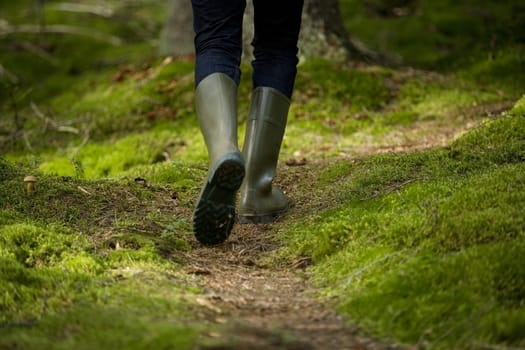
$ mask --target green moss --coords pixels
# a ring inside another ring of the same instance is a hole
[[[41,154],[37,161],[39,170],[46,174],[92,179],[124,176],[145,177],[154,182],[171,182],[186,187],[190,185],[192,179],[188,177],[189,173],[184,173],[196,166],[190,162],[204,163],[207,159],[207,154],[202,139],[195,126],[182,121],[180,125],[162,124],[150,130],[139,133],[130,133],[124,137],[104,142],[90,142],[85,145],[72,145],[67,148]],[[11,161],[29,162],[34,158],[26,155],[12,157]],[[179,163],[184,164],[181,172]],[[168,162],[173,158],[178,160],[174,162]],[[67,154],[72,156],[63,156]]]
[[[75,235],[67,236],[71,230],[79,230],[92,236],[103,235],[104,238],[77,249],[84,250],[91,248],[114,249],[118,241],[121,248],[144,249],[148,256],[153,260],[168,256],[179,250],[188,250],[188,243],[184,237],[192,231],[180,213],[167,214],[158,210],[159,206],[167,206],[171,209],[175,209],[177,204],[173,202],[175,188],[181,192],[176,199],[181,203],[194,202],[185,191],[193,195],[195,188],[163,186],[147,183],[147,187],[130,180],[124,180],[120,183],[106,181],[92,182],[37,174],[38,179],[35,192],[26,194],[22,174],[27,173],[27,169],[15,167],[2,161],[0,165],[3,169],[4,177],[0,183],[0,223],[6,225],[14,224],[19,220],[29,221],[29,226],[14,227],[6,226],[6,230],[15,232],[12,237],[24,234],[28,237],[33,237],[30,246],[44,242],[52,249],[58,249],[59,253],[72,247],[63,242],[70,242]],[[53,235],[40,230],[38,225],[33,227],[33,222],[50,223],[49,230],[53,230]],[[27,252],[20,247],[11,245],[10,252],[21,250],[21,254],[27,257]],[[89,269],[89,261],[78,261],[79,265],[85,263]],[[77,242],[86,242],[84,237]],[[106,232],[113,233],[106,237]],[[140,255],[143,251],[135,253]]]
[[[70,252],[64,252],[61,257],[60,266],[67,271],[71,271],[75,273],[81,273],[89,275],[96,275],[102,273],[105,267],[101,259],[99,257],[98,259],[86,252]]]
[[[8,330],[0,330],[0,346],[8,348],[41,349],[113,349],[117,348],[136,349],[168,348],[179,349],[194,349],[197,343],[198,335],[203,330],[203,326],[193,325],[174,319],[160,319],[155,315],[145,314],[143,310],[137,309],[130,310],[115,306],[107,307],[83,305],[76,307],[65,313],[58,315],[52,315],[43,319],[29,329],[18,327],[8,328]]]
[[[152,39],[156,39],[164,16],[165,3],[155,2],[146,6],[138,4],[128,8],[119,4],[107,5],[116,12],[111,19],[86,14],[57,11],[52,3],[46,6],[45,19],[47,25],[61,24],[87,28],[106,37],[113,35],[125,39],[125,45],[116,46],[88,37],[72,35],[16,35],[1,39],[7,47],[16,46],[12,42],[23,41],[34,50],[3,50],[0,57],[3,66],[17,76],[17,83],[10,83],[1,79],[0,100],[10,102],[0,106],[2,114],[12,114],[15,109],[25,130],[31,129],[28,139],[32,149],[47,150],[74,144],[78,146],[84,144],[86,139],[99,141],[114,133],[120,134],[132,130],[144,130],[161,123],[185,118],[192,113],[193,81],[193,62],[188,60],[164,61],[152,57]],[[9,12],[9,22],[39,25],[38,11],[24,11],[32,6],[19,4],[17,10],[13,7]],[[19,140],[9,145],[9,151],[25,151],[25,144]],[[14,129],[13,121],[9,118],[0,122],[0,128]],[[65,133],[63,127],[79,131],[76,133]],[[10,93],[16,94],[16,107],[11,98]],[[36,109],[37,114],[45,118],[34,118]],[[140,39],[136,32],[141,25],[140,33]],[[41,47],[42,54],[34,54]],[[54,166],[49,171],[58,171]]]
[[[179,237],[188,230],[182,219],[175,225],[165,227],[152,225],[158,218],[144,215],[145,204],[141,201],[155,199],[154,191],[138,186],[124,190],[130,197],[122,196],[122,185],[106,182],[83,182],[35,173],[38,179],[35,192],[26,194],[22,178],[31,168],[13,165],[2,160],[0,164],[0,290],[1,328],[0,347],[22,346],[26,348],[87,347],[97,346],[110,347],[111,339],[98,339],[93,335],[107,326],[91,323],[90,315],[104,309],[121,334],[121,339],[127,339],[131,331],[135,337],[123,344],[136,343],[137,348],[147,348],[148,344],[189,344],[193,337],[180,336],[167,329],[174,324],[173,329],[186,329],[175,315],[182,318],[185,313],[182,300],[186,294],[195,294],[195,288],[186,288],[179,274],[179,267],[169,256],[178,250],[188,249],[188,242]],[[68,322],[70,316],[75,319],[75,334],[64,336],[64,322]],[[165,330],[154,335],[154,324]],[[113,230],[117,232],[105,237],[97,236]],[[141,225],[150,225],[148,231],[137,229]],[[139,339],[149,339],[145,344],[135,341]],[[112,217],[109,223],[103,224],[107,217]],[[25,324],[32,325],[31,329],[24,329]],[[86,229],[81,235],[76,229]],[[140,335],[138,330],[136,325],[142,325]],[[188,327],[188,332],[199,327]]]
[[[510,241],[525,234],[525,219],[522,214],[525,207],[525,186],[523,173],[525,167],[521,164],[516,166],[508,166],[483,175],[476,176],[465,186],[451,194],[450,199],[440,204],[435,213],[436,217],[435,231],[429,234],[434,235],[440,249],[449,250],[460,250],[472,245],[503,241]]]
[[[81,94],[68,93],[62,94],[50,101],[51,106],[62,119],[76,119],[80,116],[86,121],[89,127],[91,137],[99,139],[113,133],[121,133],[122,131],[143,130],[166,121],[171,121],[185,117],[192,112],[193,86],[192,75],[193,63],[185,61],[178,61],[173,63],[157,62],[149,68],[130,68],[130,77],[120,82],[112,82],[108,79],[95,81],[96,85],[87,90],[85,84],[76,88]]]
[[[463,108],[476,106],[480,104],[499,100],[501,98],[496,91],[484,91],[477,86],[463,81],[445,80],[437,78],[437,81],[426,81],[424,79],[410,80],[403,85],[398,94],[398,108],[402,110],[407,110],[418,115],[418,119],[422,120],[435,119],[442,119],[451,113],[460,111]],[[450,122],[458,123],[458,120],[450,120]]]
[[[27,268],[15,258],[8,256],[4,250],[0,259],[0,282],[1,308],[2,310],[0,322],[11,322],[15,320],[33,319],[39,316],[44,312],[43,307],[49,307],[46,301],[50,300],[50,304],[54,307],[58,304],[58,300],[49,298],[49,291],[55,290],[61,281],[65,284],[72,281],[73,277],[68,277],[63,273],[46,270],[37,270]],[[42,298],[46,298],[44,306],[42,304]]]
[[[23,221],[23,215],[12,210],[1,209],[0,212],[0,224],[1,226],[14,224],[18,222]]]
[[[490,1],[465,1],[461,2],[447,1],[436,2],[400,1],[395,2],[379,1],[342,1],[340,4],[347,31],[373,49],[399,56],[407,64],[445,69],[457,68],[458,65],[469,64],[484,52],[486,57],[500,48],[510,44],[519,43],[523,38],[523,4],[519,1],[511,1],[504,4]]]
[[[517,73],[525,71],[525,49],[521,46],[513,46],[515,45],[486,54],[481,54],[471,60],[470,64],[458,71],[458,75],[464,79],[474,80],[483,87],[494,87],[499,89],[500,94],[505,93],[512,98],[519,97],[525,87],[525,74]]]
[[[398,144],[405,141],[410,144],[425,136],[426,130],[445,126],[450,127],[455,126],[460,127],[483,116],[476,110],[482,110],[484,105],[489,105],[508,98],[514,94],[507,95],[493,86],[489,87],[461,78],[419,71],[394,72],[387,70],[372,68],[360,70],[331,64],[321,59],[316,59],[301,66],[284,142],[282,157],[291,158],[295,152],[307,157],[330,157],[343,155],[352,155],[356,146],[361,146]],[[402,135],[405,128],[413,132],[421,126],[420,135],[411,134],[406,141]],[[328,77],[315,82],[318,74]]]
[[[389,92],[384,83],[384,78],[390,74],[389,70],[363,71],[333,65],[328,61],[320,58],[310,60],[300,66],[296,87],[298,91],[308,94],[310,98],[306,102],[305,108],[311,110],[313,119],[318,119],[323,114],[317,114],[319,103],[322,101],[333,108],[337,108],[345,105],[350,106],[352,111],[359,111],[363,109],[377,109],[389,98]]]
[[[439,257],[422,252],[417,256],[400,263],[380,280],[367,285],[366,289],[356,290],[356,294],[343,304],[342,309],[353,314],[382,336],[395,336],[405,342],[426,344],[433,348],[448,348],[452,347],[475,348],[477,343],[497,343],[512,346],[522,346],[524,342],[523,336],[518,329],[523,325],[524,314],[523,301],[525,297],[524,270],[516,261],[524,252],[525,247],[523,239],[513,242],[484,245],[465,250],[458,254]],[[503,314],[510,316],[502,322]]]
[[[51,226],[43,228],[30,224],[14,224],[3,226],[0,230],[1,234],[0,243],[0,251],[8,256],[15,257],[17,261],[27,266],[53,265],[60,262],[62,254],[67,251],[77,253],[83,250],[89,250],[91,245],[87,239],[81,236],[72,234],[61,227]]]
[[[154,346],[180,346],[186,348],[195,343],[195,334],[202,327],[197,325],[189,326],[183,321],[185,312],[181,304],[182,290],[170,270],[157,271],[148,269],[143,264],[139,270],[138,265],[120,265],[119,270],[105,272],[105,277],[89,278],[84,274],[97,267],[92,258],[82,253],[76,256],[66,255],[60,268],[29,268],[12,259],[0,257],[0,289],[2,313],[0,335],[0,347],[45,348],[107,348],[124,346],[128,348],[145,349]]]
[[[53,338],[53,332],[61,332],[62,320],[68,319],[68,315],[73,313],[80,323],[75,326],[79,332],[91,334],[93,324],[89,323],[89,310],[97,310],[102,307],[109,310],[121,310],[121,313],[112,313],[115,322],[130,327],[125,320],[132,321],[127,317],[134,317],[134,322],[147,323],[158,322],[162,325],[170,323],[169,319],[174,312],[182,316],[184,312],[180,302],[184,288],[178,284],[173,264],[163,260],[153,251],[151,247],[137,250],[129,249],[121,249],[111,252],[107,259],[85,251],[77,251],[70,247],[67,251],[57,252],[62,236],[58,235],[53,239],[58,242],[51,251],[43,241],[26,237],[15,242],[19,249],[8,246],[4,243],[1,250],[0,287],[3,329],[14,327],[19,323],[33,322],[38,319],[37,333],[41,331],[47,332],[44,343]],[[37,264],[29,264],[27,258],[16,253],[21,249],[29,250],[37,253],[27,255],[40,257]],[[21,337],[3,337],[2,342],[9,340],[9,344],[17,344]],[[76,308],[85,309],[87,304],[86,314],[76,313]],[[82,339],[93,343],[96,339]],[[72,339],[60,339],[60,341],[71,341]],[[143,336],[147,331],[141,329]],[[118,260],[117,256],[126,257]],[[72,307],[71,311],[62,312]],[[60,316],[52,316],[58,312]],[[44,326],[39,323],[41,319]]]
[[[341,310],[377,336],[397,339],[410,344],[421,343],[432,348],[476,348],[476,343],[493,343],[522,346],[524,339],[518,330],[523,325],[525,293],[522,264],[515,263],[524,250],[525,222],[522,214],[525,210],[525,164],[523,139],[525,119],[519,116],[509,116],[489,121],[463,135],[448,148],[408,154],[382,154],[351,162],[342,162],[327,168],[319,178],[323,193],[337,192],[334,206],[282,230],[286,248],[281,252],[287,256],[311,256],[317,264],[314,268],[316,281],[325,288],[325,293],[341,296]],[[501,323],[505,312],[511,312],[511,320]]]
[[[157,163],[149,165],[136,166],[122,174],[122,175],[130,178],[139,177],[145,178],[148,182],[155,183],[171,184],[176,190],[189,190],[200,186],[201,181],[206,175],[205,163],[196,164],[191,162],[175,160],[177,161],[169,162]]]
[[[8,208],[23,214],[32,219],[43,220],[50,222],[61,222],[65,224],[78,223],[90,214],[86,206],[91,206],[92,210],[94,209],[93,202],[88,200],[87,194],[78,189],[79,185],[67,179],[45,176],[38,176],[36,186],[35,192],[27,194],[23,180],[25,174],[30,173],[34,173],[34,169],[26,168],[15,169],[14,167],[9,167],[13,170],[6,179],[0,183],[0,208]]]
[[[52,174],[62,176],[76,176],[80,175],[79,173],[79,169],[75,166],[75,162],[65,157],[54,156],[52,160],[42,162],[40,165],[39,170],[46,174]]]
[[[451,156],[467,164],[471,163],[488,166],[496,164],[515,163],[525,161],[525,125],[524,118],[520,116],[496,119],[492,121],[488,121],[483,125],[460,138],[451,145]]]
[[[151,164],[165,160],[162,152],[169,152],[176,148],[177,143],[175,138],[168,131],[159,133],[147,133],[131,135],[125,137],[112,144],[103,145],[95,144],[86,145],[77,155],[77,159],[84,170],[84,174],[86,178],[91,178],[112,177],[137,165]]]
[[[114,234],[104,245],[96,244],[96,238],[75,232],[61,225],[39,223],[11,209],[0,209],[0,311],[0,347],[45,348],[90,348],[94,347],[106,349],[123,346],[127,348],[145,349],[158,346],[166,346],[180,348],[193,348],[196,343],[196,336],[204,327],[198,324],[190,325],[185,321],[187,314],[184,304],[198,290],[183,283],[183,276],[178,273],[179,267],[170,259],[161,258],[161,253],[170,254],[177,249],[183,249],[187,243],[174,237],[173,230],[183,230],[184,221],[169,228],[157,238],[136,234]],[[17,168],[1,162],[3,171],[2,185],[12,176],[17,177]],[[28,201],[37,201],[36,196]]]
[[[351,162],[336,162],[329,166],[323,171],[319,177],[320,184],[325,185],[332,183],[345,177],[351,172],[353,168]]]
[[[110,265],[114,266],[125,265],[132,266],[136,264],[149,263],[157,263],[161,262],[161,259],[155,251],[154,249],[149,248],[143,248],[139,249],[119,249],[111,252],[108,257]]]
[[[113,268],[129,266],[149,266],[164,269],[170,269],[171,263],[159,254],[159,245],[163,250],[168,251],[170,247],[174,250],[181,250],[186,249],[186,245],[179,241],[169,239],[174,236],[172,231],[170,234],[161,234],[159,238],[133,233],[127,233],[115,234],[106,242],[107,248],[111,249],[107,255],[107,263]]]
[[[21,322],[22,323],[38,319],[46,315],[62,311],[74,304],[80,302],[94,302],[98,285],[103,281],[99,278],[89,274],[97,274],[101,271],[99,266],[93,259],[90,263],[91,267],[87,270],[85,265],[81,268],[71,269],[71,258],[64,256],[65,265],[58,263],[54,266],[45,266],[31,267],[25,266],[14,258],[4,255],[0,257],[2,264],[0,271],[0,290],[1,302],[0,306],[2,310],[0,322],[5,325]],[[76,267],[80,267],[77,262]]]
[[[383,116],[385,125],[409,125],[418,120],[419,114],[415,111],[400,110],[402,111],[393,112]]]
[[[525,95],[523,96],[522,96],[520,100],[516,103],[514,107],[510,112],[511,115],[519,116],[524,117],[525,115]]]

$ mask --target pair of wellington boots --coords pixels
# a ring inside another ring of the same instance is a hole
[[[253,92],[242,155],[239,150],[237,139],[237,86],[230,77],[222,73],[214,73],[202,80],[198,85],[196,91],[196,112],[210,159],[210,166],[206,181],[199,196],[193,218],[194,233],[198,241],[206,245],[213,245],[221,243],[227,239],[235,221],[235,208],[236,192],[240,189],[238,216],[240,223],[266,223],[271,222],[288,209],[287,199],[281,191],[272,185],[280,149],[284,134],[290,102],[288,98],[276,89],[268,87],[258,87]]]

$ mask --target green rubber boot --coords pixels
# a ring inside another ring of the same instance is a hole
[[[210,163],[208,175],[197,202],[193,217],[193,228],[196,239],[204,245],[215,245],[223,242],[228,238],[235,220],[235,195],[241,184],[245,173],[245,164],[238,147],[237,136],[237,87],[234,81],[225,74],[221,73],[215,73],[208,76],[199,83],[195,91],[196,105],[196,112],[200,126],[210,158]]]
[[[239,220],[240,224],[249,223],[264,223],[273,222],[288,209],[288,202],[281,190],[273,186],[272,182],[275,176],[277,163],[286,125],[290,101],[286,96],[274,88],[266,87],[258,87],[253,92],[252,101],[243,148],[243,153],[246,164],[246,176],[242,185],[239,207]]]

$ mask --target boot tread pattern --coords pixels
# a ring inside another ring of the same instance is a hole
[[[210,180],[208,180],[195,210],[193,220],[194,233],[197,240],[203,244],[208,245],[215,245],[224,242],[228,237],[234,224],[235,218],[235,194],[241,185],[245,171],[243,161],[235,160],[225,160],[217,169]]]

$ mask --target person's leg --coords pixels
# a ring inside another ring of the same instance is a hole
[[[196,57],[195,70],[195,85],[198,86],[201,81],[210,74],[217,73],[223,73],[227,75],[238,85],[240,80],[240,64],[242,52],[242,26],[243,16],[246,5],[246,0],[192,0],[193,16],[193,22],[195,34],[194,40]]]
[[[288,208],[287,199],[281,191],[272,185],[276,170],[277,162],[286,125],[289,106],[297,70],[297,42],[300,28],[303,0],[290,0],[277,2],[276,0],[254,0],[255,24],[255,37],[253,41],[255,59],[252,63],[253,69],[253,93],[243,149],[243,154],[246,161],[246,176],[242,185],[239,209],[239,222],[244,223],[261,223],[273,221]]]
[[[276,89],[289,98],[291,98],[297,70],[296,67],[298,62],[297,55],[298,51],[297,44],[300,29],[303,0],[254,0],[254,18],[255,34],[252,44],[254,48],[253,75],[253,88],[264,87],[270,87]]]
[[[240,77],[239,65],[242,48],[242,19],[246,0],[192,0],[194,19],[196,59],[195,78],[196,89],[195,93],[196,113],[208,152],[210,160],[208,176],[199,196],[193,218],[193,227],[196,238],[203,244],[211,245],[223,242],[228,236],[233,226],[235,215],[235,195],[241,184],[245,173],[244,160],[238,149],[237,136],[237,88]]]

